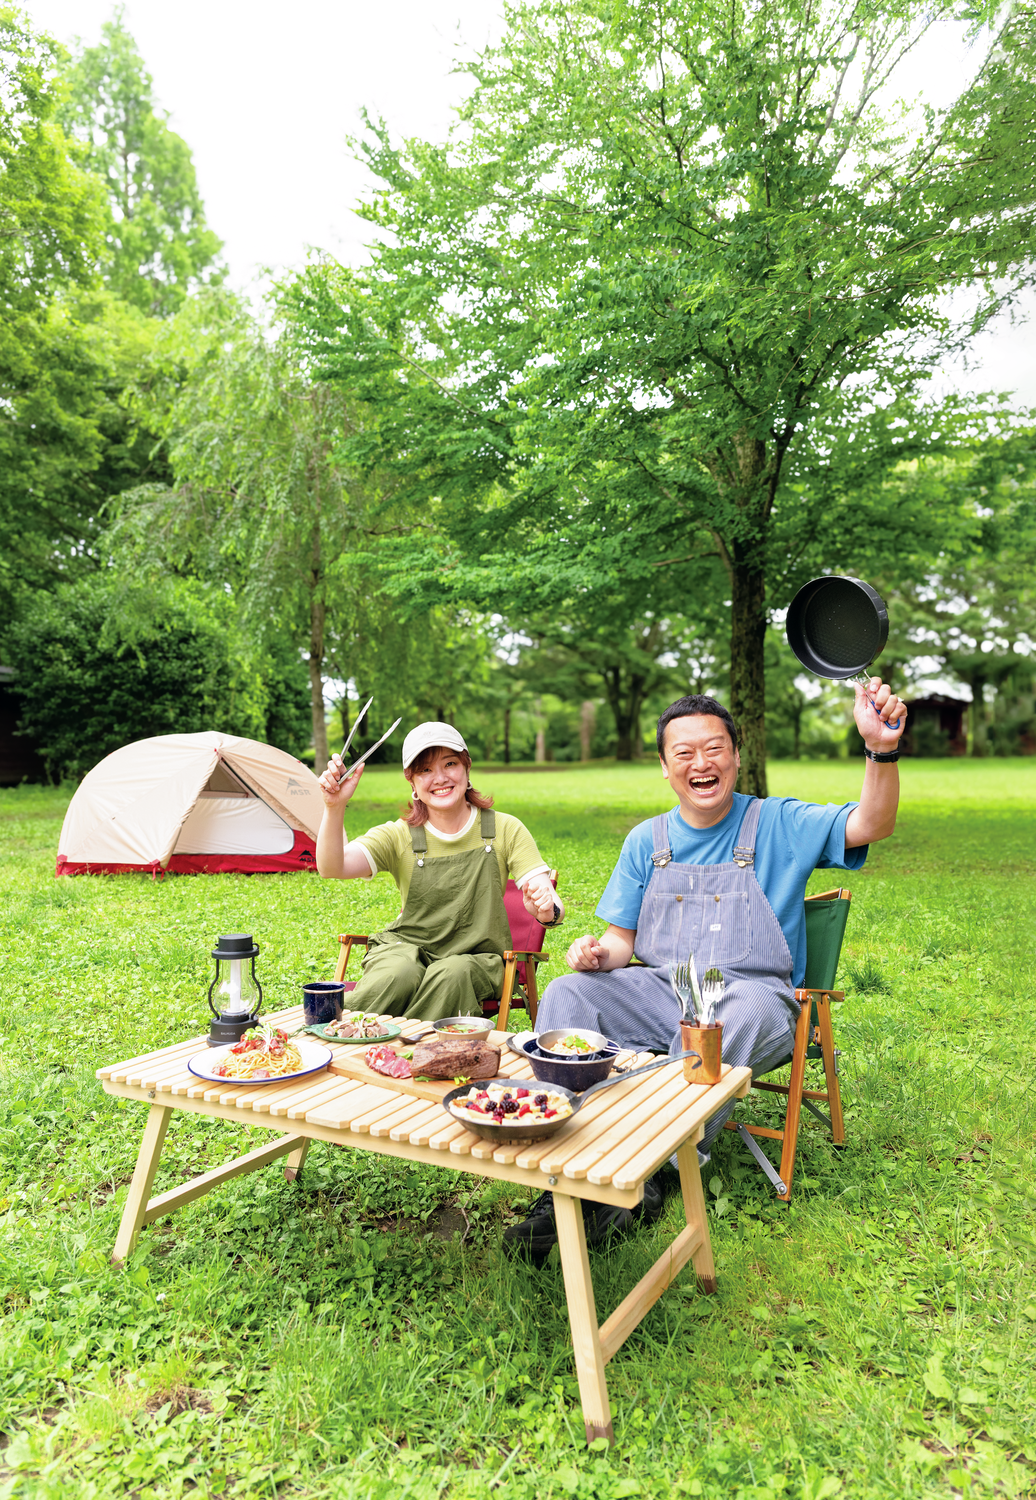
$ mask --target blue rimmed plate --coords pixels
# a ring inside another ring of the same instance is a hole
[[[214,1071],[231,1053],[231,1046],[209,1048],[189,1059],[187,1065],[190,1072],[200,1079],[229,1085],[285,1083],[320,1071],[328,1066],[333,1057],[332,1050],[296,1037],[295,1043],[300,1053],[303,1066],[294,1072],[267,1078],[228,1078]]]

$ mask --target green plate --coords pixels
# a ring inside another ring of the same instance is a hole
[[[336,1035],[329,1035],[324,1024],[309,1026],[306,1031],[320,1038],[327,1043],[333,1045],[364,1045],[371,1046],[387,1042],[399,1036],[401,1032],[401,1026],[387,1026],[383,1035],[378,1037],[343,1037]]]

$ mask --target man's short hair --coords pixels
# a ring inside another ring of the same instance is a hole
[[[722,720],[730,736],[732,746],[736,751],[738,738],[736,726],[729,711],[714,698],[703,695],[690,695],[679,699],[668,707],[658,719],[656,741],[659,756],[664,758],[665,731],[669,723],[675,719],[688,716],[713,716]]]

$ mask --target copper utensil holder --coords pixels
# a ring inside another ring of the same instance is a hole
[[[693,1059],[686,1059],[684,1063],[684,1074],[688,1082],[710,1086],[720,1081],[722,1064],[722,1023],[716,1022],[704,1027],[695,1026],[688,1022],[681,1021],[682,1046],[684,1050],[694,1050],[700,1054],[701,1065],[692,1069]]]

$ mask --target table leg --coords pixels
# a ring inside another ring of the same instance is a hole
[[[614,1437],[585,1235],[581,1200],[554,1191],[554,1207],[579,1389],[587,1441],[602,1437],[614,1443]]]
[[[701,1239],[692,1257],[700,1289],[710,1294],[717,1290],[716,1274],[710,1239],[696,1143],[693,1139],[684,1142],[677,1152],[677,1158],[686,1220],[689,1228],[698,1231]]]
[[[300,1146],[290,1154],[284,1168],[284,1177],[289,1182],[293,1182],[302,1168],[310,1145],[310,1141],[307,1137],[302,1142]]]
[[[134,1247],[150,1198],[172,1110],[170,1106],[153,1103],[150,1107],[111,1261],[117,1264],[125,1260]]]

